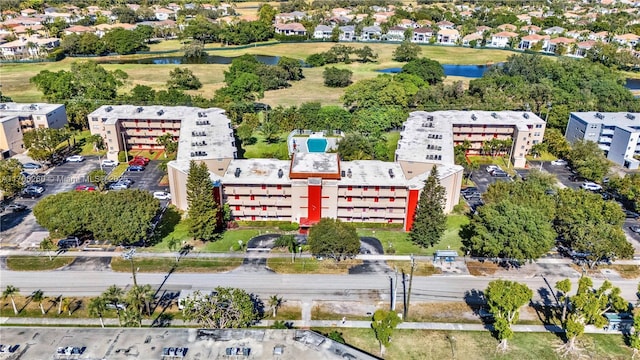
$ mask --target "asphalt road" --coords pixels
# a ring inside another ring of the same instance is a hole
[[[247,274],[242,273],[194,274],[137,274],[138,284],[150,284],[155,287],[162,285],[162,290],[200,289],[205,290],[220,286],[241,288],[261,296],[270,296],[276,293],[288,299],[303,299],[345,301],[389,301],[389,279],[387,275],[378,274],[358,275],[285,275],[262,272]],[[21,293],[29,294],[38,289],[49,295],[60,294],[67,296],[96,296],[113,284],[124,287],[132,284],[132,274],[100,271],[55,271],[39,272],[37,277],[30,272],[19,272],[4,270],[0,279],[0,288],[10,284],[19,288]],[[429,277],[415,277],[413,282],[412,301],[463,301],[467,292],[473,294],[483,290],[493,278],[487,277],[455,276],[433,276]],[[543,277],[513,279],[527,284],[534,291],[534,301],[553,302],[549,289]],[[621,288],[623,297],[634,304],[637,300],[637,280],[617,280],[613,284]],[[552,285],[561,278],[548,278],[548,282]],[[594,283],[599,287],[603,280],[593,279]],[[470,302],[477,300],[477,296],[473,295]],[[571,279],[575,288],[577,279]]]

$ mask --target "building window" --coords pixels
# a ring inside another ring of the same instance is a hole
[[[255,216],[251,216],[251,220],[254,221],[256,220],[256,217]]]
[[[389,202],[394,202],[395,200],[395,198],[391,197],[390,199],[389,197]]]
[[[239,200],[240,198],[240,196],[238,195],[236,195],[234,196],[235,200]]]
[[[391,188],[390,186],[390,191],[395,191],[395,187],[393,185]]]
[[[139,127],[137,130],[136,128],[136,132],[140,132],[140,131]]]
[[[255,206],[251,206],[251,210],[255,210]]]
[[[347,201],[350,202],[352,202],[352,197],[347,197]]]
[[[353,187],[352,186],[348,186],[348,191],[352,191],[353,189]]]
[[[265,190],[266,189],[266,185],[264,184],[261,185],[262,190]]]
[[[378,186],[376,186],[375,189],[376,192],[379,192],[380,191],[380,187]]]
[[[251,201],[255,200],[255,195],[250,195],[250,200],[253,200]]]
[[[266,211],[267,210],[267,206],[265,205],[263,205],[262,208],[263,211]]]
[[[542,128],[542,125],[541,124],[537,124],[536,123],[535,128],[539,129],[537,128]]]
[[[379,202],[379,198],[377,197],[375,197],[374,200],[375,203],[378,203]]]
[[[238,205],[236,205],[235,208],[236,211],[240,211],[240,206]]]
[[[497,138],[498,136],[497,132],[496,134],[495,132],[493,135],[493,138]]]
[[[281,190],[282,189],[282,185],[277,185],[277,190]]]
[[[367,191],[368,189],[367,185],[366,187],[365,185],[363,188],[363,191]]]
[[[109,130],[105,132],[108,134],[111,134],[111,131]]]

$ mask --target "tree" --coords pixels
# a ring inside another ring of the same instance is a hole
[[[29,151],[30,157],[38,161],[52,161],[54,155],[56,154],[58,145],[69,138],[69,132],[65,129],[43,128],[37,128],[30,131],[24,132],[23,139],[25,146]]]
[[[106,171],[98,169],[97,169],[90,171],[87,176],[90,183],[94,184],[100,191],[104,190],[107,183],[108,182],[107,175]]]
[[[612,310],[617,312],[628,311],[628,303],[620,296],[621,292],[619,288],[615,287],[606,279],[598,289],[594,288],[593,281],[587,277],[581,277],[578,282],[578,288],[576,294],[570,297],[570,311],[566,320],[563,324],[568,342],[560,349],[563,355],[575,354],[579,352],[576,342],[577,337],[583,334],[585,325],[593,325],[599,328],[607,324],[607,319],[603,316],[606,312]]]
[[[25,186],[25,179],[22,175],[22,164],[17,159],[11,158],[12,159],[0,160],[0,189],[6,197],[12,197],[22,192]]]
[[[56,245],[52,240],[50,237],[45,237],[41,242],[39,246],[40,249],[47,252],[49,257],[50,261],[52,261],[51,251],[55,250],[57,246]]]
[[[275,121],[265,119],[260,126],[260,130],[263,134],[267,143],[275,143],[280,141],[280,129],[278,125]]]
[[[371,140],[364,136],[359,134],[353,134],[348,134],[338,142],[338,148],[337,150],[340,156],[343,161],[364,160],[368,160],[373,159],[373,148]]]
[[[326,256],[340,262],[342,258],[352,257],[358,254],[360,250],[360,240],[353,225],[341,221],[337,219],[323,218],[309,230],[308,243],[311,253],[317,256]]]
[[[19,293],[19,289],[16,287],[12,285],[7,285],[5,289],[2,294],[2,299],[10,298],[12,304],[13,310],[15,315],[18,315],[18,311],[16,307],[14,296]]]
[[[433,85],[442,82],[445,76],[443,67],[439,62],[426,58],[421,58],[410,61],[402,67],[402,72],[419,76],[421,78],[426,82],[431,85]]]
[[[89,136],[86,140],[93,145],[93,151],[96,152],[104,149],[104,140],[101,135],[97,134],[96,134]]]
[[[559,299],[562,303],[562,312],[560,320],[563,324],[566,320],[567,311],[569,307],[570,298],[568,294],[569,294],[572,285],[570,279],[565,279],[560,281],[556,282],[555,287],[560,293]]]
[[[189,205],[188,212],[188,217],[189,233],[195,240],[210,241],[217,239],[219,235],[219,228],[218,215],[219,207],[214,198],[213,193],[214,189],[209,176],[209,172],[205,163],[198,163],[191,161],[186,185],[187,193],[187,200]]]
[[[104,323],[103,318],[104,314],[107,310],[107,302],[103,296],[99,296],[91,299],[88,305],[88,312],[90,316],[97,317],[100,319],[100,323],[102,328],[104,328]]]
[[[640,173],[630,173],[621,178],[622,177],[615,176],[611,177],[609,182],[608,187],[613,190],[623,198],[631,207],[637,211],[640,211]]]
[[[380,345],[380,355],[384,357],[386,348],[390,344],[393,331],[401,321],[397,314],[393,311],[379,309],[374,313],[371,326]]]
[[[41,310],[42,315],[45,315],[45,311],[42,303],[45,299],[44,292],[39,289],[34,291],[33,292],[30,296],[32,301],[34,301],[38,303]]]
[[[273,6],[267,3],[265,3],[260,5],[258,12],[259,20],[264,23],[270,25],[272,25],[275,18],[275,15],[279,12]]]
[[[193,40],[192,42],[188,44],[183,46],[184,56],[186,58],[200,58],[207,54],[204,51],[204,43],[200,41],[196,40]]]
[[[629,345],[633,350],[633,354],[632,359],[635,359],[638,354],[640,350],[640,314],[636,313],[633,318],[633,330],[629,337]]]
[[[155,299],[154,293],[155,293],[151,285],[147,285],[137,286],[132,287],[126,294],[127,303],[129,304],[129,310],[134,310],[142,314],[145,313],[150,316],[151,312],[151,304]],[[137,325],[141,327],[141,324]]]
[[[176,152],[178,147],[178,142],[174,140],[175,135],[170,133],[166,133],[156,139],[157,144],[158,144],[164,147],[164,158],[167,158],[167,154]]]
[[[277,247],[283,247],[287,249],[291,254],[292,258],[292,263],[296,262],[295,261],[295,254],[297,251],[298,243],[294,235],[288,234],[280,236],[276,240],[274,246]]]
[[[200,326],[207,328],[219,329],[230,328],[246,328],[253,324],[260,317],[255,307],[254,300],[245,290],[233,288],[217,287],[211,294],[204,294],[197,292],[191,297],[185,301],[185,305],[183,311],[185,321],[195,321]]]
[[[269,306],[272,310],[272,317],[276,317],[278,308],[282,305],[282,301],[283,299],[277,295],[274,295],[269,298],[269,302],[268,304]]]
[[[122,326],[121,312],[120,314],[122,305],[122,301],[125,295],[124,290],[116,285],[111,285],[106,291],[101,294],[101,296],[107,304],[112,305],[115,309],[117,313],[120,325]]]
[[[609,160],[605,157],[603,152],[599,147],[597,143],[590,141],[577,141],[572,144],[572,148],[567,157],[572,167],[580,176],[590,180],[600,182],[609,171],[610,164]]]
[[[394,50],[392,58],[395,61],[402,62],[406,62],[414,60],[418,58],[422,50],[420,46],[409,41],[405,40]]]
[[[347,69],[339,69],[335,67],[328,67],[323,70],[324,85],[330,87],[344,87],[348,86],[352,83],[351,78],[353,74],[351,70]]]
[[[533,293],[526,285],[511,281],[505,280],[494,280],[489,283],[487,288],[485,294],[490,311],[496,320],[494,326],[497,336],[500,341],[499,348],[505,352],[507,349],[507,341],[513,336],[513,332],[510,327],[513,324],[518,320],[519,314],[519,309],[530,301],[531,301]]]
[[[470,223],[462,228],[460,232],[465,251],[469,251],[473,256],[496,257],[511,259],[521,261],[537,259],[551,249],[555,242],[556,234],[553,230],[549,221],[549,216],[543,210],[515,203],[508,200],[503,200],[497,203],[489,203],[479,208],[477,214],[473,216]]]
[[[446,216],[443,210],[446,199],[446,190],[440,184],[437,166],[433,165],[430,173],[425,182],[424,187],[420,195],[417,208],[414,215],[413,222],[409,235],[410,239],[416,244],[424,248],[433,246],[439,242],[446,229]]]
[[[279,62],[278,60],[277,66],[281,68],[286,71],[287,77],[286,75],[286,80],[296,81],[300,80],[304,78],[302,71],[302,67],[300,61],[300,60],[292,58],[286,57],[280,57]]]
[[[172,89],[189,90],[193,90],[202,88],[202,83],[200,81],[193,73],[190,69],[186,68],[181,68],[177,67],[169,73],[170,78],[167,82],[168,88]]]
[[[371,62],[375,61],[378,57],[379,56],[375,53],[373,51],[369,46],[364,46],[364,47],[354,50],[353,53],[360,57],[359,61],[363,63]]]

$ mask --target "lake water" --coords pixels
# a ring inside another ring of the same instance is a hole
[[[472,78],[479,78],[483,76],[490,66],[484,65],[462,65],[442,64],[446,76],[456,76]],[[393,74],[401,72],[401,68],[396,67],[394,68],[389,68],[378,70],[378,72],[385,73],[389,73]]]

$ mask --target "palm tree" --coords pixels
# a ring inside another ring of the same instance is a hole
[[[45,316],[45,311],[43,307],[43,302],[45,299],[46,298],[42,290],[38,289],[33,292],[30,297],[31,297],[32,300],[38,302],[40,308],[43,316],[44,314]]]
[[[72,314],[71,304],[73,303],[73,299],[71,298],[63,298],[60,303],[61,308],[60,309],[60,310],[67,311],[70,317]],[[60,311],[59,314],[61,313]]]
[[[116,285],[111,285],[102,295],[107,303],[108,304],[112,304],[116,309],[120,325],[122,325],[121,321],[120,310],[120,303],[124,295],[124,291]]]
[[[19,289],[16,287],[12,285],[7,285],[2,295],[3,299],[5,299],[8,297],[10,298],[13,308],[15,316],[16,315],[18,315],[18,311],[15,303],[15,299],[14,298],[15,294],[19,293]]]
[[[276,295],[271,296],[268,303],[272,310],[272,316],[275,317],[276,317],[278,308],[281,306],[282,302],[283,299],[276,294]]]
[[[88,307],[88,311],[90,316],[99,317],[101,326],[104,328],[103,314],[106,312],[107,308],[106,309],[107,302],[104,297],[100,296],[95,298],[94,298],[89,302]]]
[[[150,303],[154,301],[154,291],[151,286],[147,284],[142,286],[134,286],[127,294],[127,301],[131,306],[133,308],[137,309],[141,314],[143,310],[150,316]]]

